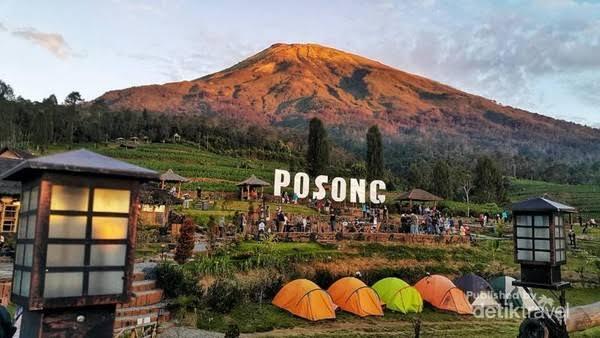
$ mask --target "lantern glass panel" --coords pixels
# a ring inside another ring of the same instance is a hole
[[[50,215],[49,224],[49,231],[48,238],[58,238],[81,239],[85,238],[86,234],[86,230],[87,216],[70,216],[54,215]]]
[[[530,216],[517,216],[517,226],[531,226],[532,222],[532,217]]]
[[[550,241],[548,240],[535,240],[535,249],[538,250],[550,250]],[[536,250],[536,254],[537,256],[537,252]]]
[[[31,192],[29,200],[29,206],[28,210],[37,210],[38,205],[39,193],[39,187],[37,186],[31,190]]]
[[[44,296],[45,298],[68,297],[82,296],[83,280],[83,272],[57,272],[53,273],[45,273]]]
[[[517,249],[532,249],[533,245],[533,241],[530,239],[518,239],[517,242]]]
[[[28,190],[24,190],[23,193],[21,207],[21,212],[25,212],[29,211],[29,203],[30,191]]]
[[[91,258],[90,264],[93,266],[125,266],[126,249],[126,245],[111,245],[92,245],[90,258]]]
[[[130,201],[130,191],[128,190],[102,189],[98,188],[94,190],[94,195],[93,212],[108,212],[125,213],[129,213]]]
[[[37,218],[37,216],[35,215],[31,215],[28,217],[27,224],[27,228],[25,236],[25,238],[29,239],[33,239],[35,235],[35,229]]]
[[[29,267],[33,266],[32,265],[33,255],[33,244],[25,244],[24,247],[25,247],[23,261],[23,265]]]
[[[60,211],[87,211],[88,207],[89,189],[84,187],[79,187],[56,185],[52,186],[51,210]]]
[[[31,277],[31,273],[28,271],[23,271],[21,281],[22,279],[21,286],[20,295],[25,296],[29,296]]]
[[[565,240],[563,239],[556,239],[555,242],[555,247],[557,250],[560,249],[564,249],[565,247]]]
[[[96,295],[119,294],[123,292],[123,285],[124,271],[94,271],[89,273],[89,284],[88,295]]]
[[[532,251],[528,250],[518,250],[517,253],[517,258],[520,260],[532,260],[533,258]]]
[[[537,238],[549,238],[550,234],[550,232],[549,228],[535,228],[534,231],[534,237]]]
[[[549,217],[547,216],[534,216],[534,226],[537,227],[549,227]]]
[[[18,265],[23,265],[24,249],[24,244],[17,244],[16,248],[15,257],[15,264]]]
[[[20,270],[16,270],[14,271],[13,282],[13,286],[12,286],[14,294],[21,295],[21,285],[22,271]]]
[[[517,227],[517,236],[520,237],[532,237],[532,228],[530,227]]]
[[[46,261],[46,265],[50,267],[64,267],[83,266],[84,260],[85,245],[67,244],[48,244]]]
[[[550,252],[535,251],[535,261],[544,262],[550,262]]]
[[[26,235],[27,231],[28,217],[26,216],[22,216],[20,219],[19,225],[18,227],[18,231],[17,235],[18,239],[24,239]]]
[[[558,226],[556,227],[555,228],[555,237],[560,238],[564,237],[564,228],[562,226]]]
[[[128,218],[124,217],[93,217],[92,224],[92,239],[127,239],[128,222]]]

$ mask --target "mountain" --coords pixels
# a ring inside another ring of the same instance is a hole
[[[513,155],[534,156],[579,161],[600,158],[600,130],[563,121],[500,104],[488,99],[467,93],[417,75],[407,73],[366,58],[315,44],[276,44],[225,70],[193,80],[109,91],[97,99],[112,110],[149,111],[180,115],[196,115],[234,119],[264,126],[306,128],[306,120],[317,115],[341,138],[363,138],[365,129],[374,124],[379,125],[392,144],[402,143],[409,138],[434,142],[443,141],[465,148],[474,153],[478,151],[499,151]]]

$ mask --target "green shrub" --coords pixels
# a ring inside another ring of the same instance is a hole
[[[239,327],[235,324],[230,324],[228,327],[227,331],[225,333],[224,338],[236,338],[240,336],[240,332]]]
[[[165,295],[169,298],[177,298],[180,296],[184,296],[191,297],[194,303],[197,303],[203,294],[203,290],[201,286],[198,285],[196,277],[191,271],[187,270],[182,266],[171,263],[163,263],[158,266],[157,271],[157,283],[160,288],[164,289]]]
[[[239,304],[243,296],[237,280],[233,279],[218,278],[208,289],[205,299],[208,306],[213,310],[220,313],[228,313],[238,304]]]
[[[466,211],[470,209],[471,215],[476,215],[488,213],[491,215],[499,214],[502,213],[502,209],[495,203],[487,203],[483,204],[459,202],[457,201],[444,200],[444,201],[439,202],[438,208],[443,210],[444,209],[448,209],[449,214],[456,216],[468,216]]]

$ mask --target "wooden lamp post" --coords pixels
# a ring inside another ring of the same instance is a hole
[[[570,287],[570,283],[562,280],[561,275],[561,266],[566,263],[566,236],[563,218],[566,214],[573,214],[577,210],[570,206],[541,197],[518,202],[512,206],[513,216],[514,257],[516,262],[521,265],[521,279],[512,283],[513,285],[529,288],[541,288],[560,292],[559,299],[562,309],[566,307],[565,289]],[[544,314],[547,320],[545,324],[550,331],[554,324],[554,329],[566,334],[566,329],[564,318],[559,318],[558,323],[551,323],[556,317],[551,314]]]
[[[85,150],[78,150],[27,160],[4,174],[4,178],[21,181],[23,205],[20,214],[21,222],[18,228],[11,300],[24,308],[20,336],[27,337],[112,337],[116,303],[126,302],[130,296],[133,272],[137,217],[139,210],[139,187],[141,182],[158,179],[156,172],[129,164]]]

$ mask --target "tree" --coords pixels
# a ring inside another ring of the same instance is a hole
[[[310,120],[309,126],[308,147],[306,158],[308,172],[312,177],[322,174],[324,174],[329,164],[329,143],[327,133],[321,120],[317,118],[314,118]]]
[[[76,91],[74,91],[67,95],[64,101],[66,105],[70,106],[71,108],[67,115],[65,120],[66,124],[68,143],[72,144],[74,140],[75,125],[76,115],[77,117],[76,105],[83,100],[80,93]]]
[[[384,167],[383,150],[381,133],[376,125],[370,127],[367,133],[367,178],[370,180],[378,179],[382,179],[384,172]]]
[[[408,188],[419,188],[429,190],[432,174],[430,167],[427,163],[423,161],[417,162],[412,162],[409,167],[407,177]]]
[[[180,235],[178,239],[175,254],[174,259],[177,263],[182,264],[186,262],[192,255],[195,242],[195,226],[191,218],[186,218],[183,223],[182,227],[180,229]]]
[[[470,171],[465,168],[462,170],[458,170],[456,174],[458,183],[460,187],[461,191],[464,195],[465,202],[467,203],[467,216],[470,216],[470,200],[471,192],[474,188],[473,181],[473,177]]]
[[[501,203],[505,202],[507,198],[506,193],[506,183],[496,163],[490,158],[486,156],[478,159],[474,173],[474,195],[478,201],[482,203],[495,202]]]
[[[432,189],[434,193],[444,198],[448,199],[453,197],[453,181],[451,175],[450,167],[446,161],[442,160],[437,160],[434,165],[432,173]]]
[[[14,100],[14,92],[11,86],[3,81],[1,79],[0,81],[0,101],[10,101]]]

